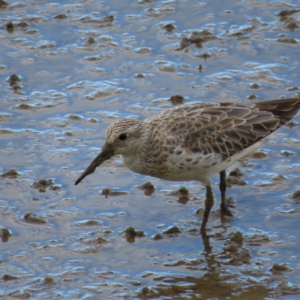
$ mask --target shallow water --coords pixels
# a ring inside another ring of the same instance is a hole
[[[254,101],[296,96],[300,85],[299,75],[300,9],[298,1],[277,2],[245,1],[134,1],[29,1],[0,3],[0,94],[0,174],[1,251],[0,256],[0,297],[7,299],[289,299],[298,299],[300,292],[299,224],[300,206],[300,193],[293,195],[299,188],[300,153],[299,117],[288,127],[282,128],[262,150],[240,164],[241,178],[246,184],[233,184],[226,194],[234,200],[234,221],[220,220],[218,178],[214,178],[213,187],[217,202],[210,217],[206,236],[200,236],[201,212],[197,213],[204,203],[205,188],[196,182],[173,183],[132,173],[124,167],[117,156],[106,163],[77,187],[73,184],[81,172],[99,152],[104,140],[105,128],[119,117],[134,116],[145,118],[172,106],[171,96],[182,95],[187,103],[195,101],[227,101],[250,103]],[[138,187],[149,180],[155,187],[155,191],[143,190]],[[183,185],[190,192],[188,196],[175,192]],[[138,231],[136,236],[130,234],[129,225]],[[113,190],[108,196],[101,193],[106,188]]]

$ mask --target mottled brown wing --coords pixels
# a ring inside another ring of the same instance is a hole
[[[207,154],[212,153],[219,153],[225,158],[243,150],[272,133],[288,121],[298,113],[300,98],[292,98],[290,99],[281,99],[258,103],[250,105],[246,105],[231,103],[224,103],[196,104],[187,106],[183,111],[181,107],[177,108],[177,113],[173,114],[176,109],[172,109],[173,122],[169,122],[169,127],[166,128],[170,135],[177,136],[181,141],[184,140],[184,146],[192,152],[195,153],[199,152]]]

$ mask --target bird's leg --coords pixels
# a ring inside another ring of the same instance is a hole
[[[209,214],[211,209],[214,204],[214,199],[211,187],[212,186],[208,185],[206,187],[206,192],[205,209],[203,219],[201,226],[201,232],[205,231],[206,224],[208,220]]]
[[[212,250],[212,246],[210,244],[209,238],[211,238],[207,235],[206,230],[201,230],[200,234],[201,234],[204,247],[205,257],[206,255],[209,260],[209,254],[210,254]]]
[[[232,216],[232,214],[228,207],[227,201],[226,198],[226,170],[224,170],[219,173],[220,175],[220,182],[219,186],[221,193],[221,206],[220,204],[221,213],[228,216]]]

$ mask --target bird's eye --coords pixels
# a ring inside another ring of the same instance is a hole
[[[127,136],[127,134],[123,134],[125,133],[119,135],[119,140],[126,140]]]

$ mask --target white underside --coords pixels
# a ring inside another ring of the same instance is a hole
[[[206,185],[209,185],[212,177],[216,174],[232,165],[236,162],[260,149],[263,144],[267,141],[271,139],[274,133],[251,146],[242,151],[235,154],[229,158],[225,160],[222,159],[221,155],[217,154],[213,154],[204,156],[199,154],[194,154],[199,162],[198,164],[193,164],[186,161],[186,157],[191,157],[191,155],[170,155],[168,162],[166,164],[171,170],[167,176],[160,178],[172,181],[184,181],[197,180],[201,182]],[[176,162],[175,166],[172,162]],[[178,168],[181,166],[182,169]],[[180,165],[181,162],[183,165]]]
[[[148,167],[141,169],[141,165],[145,166],[143,161],[139,161],[139,157],[135,156],[125,157],[121,155],[121,157],[125,165],[133,171],[142,174],[152,176],[166,180],[175,181],[185,181],[196,180],[201,182],[206,185],[210,185],[211,178],[221,171],[225,170],[236,162],[258,150],[265,142],[271,139],[274,134],[273,132],[272,134],[242,151],[237,153],[225,160],[223,160],[221,155],[215,153],[204,155],[201,153],[187,153],[186,149],[182,148],[178,145],[174,151],[174,154],[170,154],[167,161],[160,165],[149,165]],[[177,150],[183,151],[179,156],[175,154]],[[167,170],[167,172],[161,172],[161,170]],[[152,172],[147,173],[151,168]],[[191,159],[190,163],[187,159]]]

